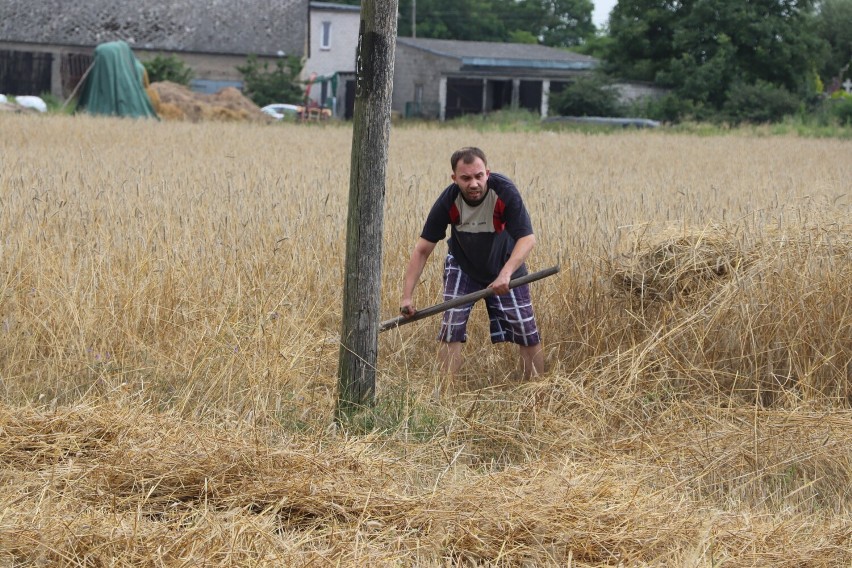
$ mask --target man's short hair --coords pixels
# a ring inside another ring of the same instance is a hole
[[[451,163],[452,171],[455,172],[458,162],[461,161],[466,164],[472,164],[476,158],[481,159],[484,165],[487,167],[487,160],[483,151],[476,147],[464,147],[454,152],[451,157]]]

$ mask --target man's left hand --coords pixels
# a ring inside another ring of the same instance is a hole
[[[505,276],[501,273],[488,287],[493,289],[497,295],[503,295],[509,293],[509,288],[510,276]]]

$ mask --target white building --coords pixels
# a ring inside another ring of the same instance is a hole
[[[345,103],[346,93],[355,94],[352,88],[347,89],[347,83],[351,81],[349,86],[354,85],[356,55],[360,21],[360,6],[311,1],[310,8],[308,39],[308,55],[302,74],[303,79],[307,84],[313,75],[317,79],[310,85],[310,98],[318,104],[331,109],[334,116],[345,117],[347,108],[352,108]]]

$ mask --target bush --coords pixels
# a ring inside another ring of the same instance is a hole
[[[616,91],[610,88],[606,82],[599,78],[593,77],[579,79],[567,87],[561,92],[553,96],[551,105],[558,114],[565,116],[591,116],[614,117],[622,116],[623,111],[618,99],[618,95]]]
[[[829,106],[831,116],[836,119],[839,125],[852,126],[852,96],[845,95],[833,98],[827,102]]]
[[[166,56],[159,55],[150,60],[142,62],[148,75],[149,82],[169,81],[179,84],[188,86],[194,75],[193,70],[180,59],[174,55]]]
[[[766,123],[779,121],[788,115],[794,114],[799,108],[802,102],[799,98],[784,88],[762,81],[752,84],[736,83],[729,89],[722,113],[724,118],[735,124],[746,122],[751,123]]]
[[[684,119],[693,118],[696,111],[695,107],[690,100],[684,99],[670,93],[658,98],[646,98],[636,102],[631,106],[629,111],[632,116],[642,117],[669,123],[677,123]]]
[[[243,76],[244,82],[243,91],[254,103],[261,107],[274,103],[291,103],[300,102],[304,96],[299,80],[302,67],[300,59],[294,56],[290,56],[275,60],[275,69],[269,70],[269,62],[259,63],[256,55],[249,55],[245,65],[236,67]]]

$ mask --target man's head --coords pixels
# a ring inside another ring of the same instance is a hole
[[[481,149],[474,147],[465,147],[454,152],[451,158],[451,164],[453,172],[452,179],[459,187],[464,198],[469,204],[476,204],[484,198],[487,191],[487,181],[491,171],[487,169],[487,161],[484,153]]]
[[[470,164],[473,163],[476,158],[479,158],[483,163],[483,165],[487,167],[487,160],[483,151],[476,147],[464,147],[454,152],[451,157],[451,166],[454,173],[459,162]]]

